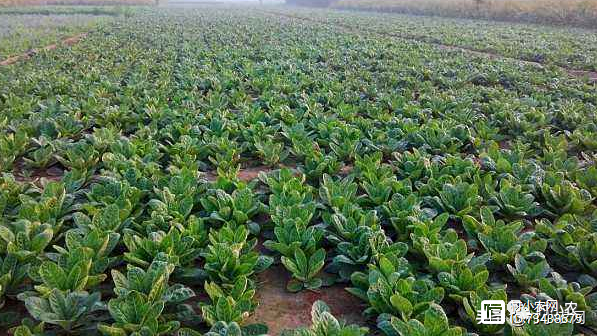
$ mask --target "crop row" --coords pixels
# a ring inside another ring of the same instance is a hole
[[[45,15],[25,14],[21,15],[7,14],[3,14],[0,10],[0,61],[4,60],[10,57],[22,54],[34,48],[41,48],[77,34],[86,31],[107,18],[106,16],[86,15],[72,14],[74,15]]]
[[[522,24],[493,22],[489,21],[403,15],[395,14],[371,13],[327,10],[297,9],[287,9],[280,7],[271,10],[282,13],[288,13],[333,24],[349,24],[357,30],[370,31],[439,44],[460,47],[528,61],[580,70],[597,71],[597,35],[594,30]]]

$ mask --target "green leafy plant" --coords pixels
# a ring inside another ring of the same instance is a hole
[[[508,303],[507,294],[504,289],[497,289],[483,288],[485,289],[470,292],[462,301],[462,306],[459,310],[460,315],[467,321],[473,325],[475,329],[483,333],[492,334],[498,333],[504,329],[504,324],[498,324],[490,325],[488,324],[480,324],[477,318],[478,317],[478,313],[481,309],[482,300],[501,300]]]
[[[597,197],[597,167],[591,166],[583,170],[579,170],[576,175],[576,181],[579,186],[584,189],[589,191],[593,197]]]
[[[424,252],[427,258],[431,270],[436,273],[445,272],[450,272],[455,268],[467,264],[473,257],[472,253],[468,254],[468,249],[465,241],[461,239],[456,240],[452,239],[444,241],[436,244],[429,244],[424,247]]]
[[[68,334],[75,334],[79,335],[96,330],[99,316],[95,313],[105,309],[105,305],[101,302],[100,293],[94,293],[90,294],[84,291],[64,292],[57,289],[53,289],[44,297],[30,296],[25,301],[25,305],[30,315],[37,320],[47,324],[56,325]]]
[[[460,265],[455,267],[449,272],[440,272],[438,275],[439,284],[447,290],[451,298],[457,301],[461,301],[472,293],[481,291],[485,289],[487,281],[489,277],[489,272],[483,266],[477,265],[475,267],[471,267],[468,265]]]
[[[540,187],[540,191],[545,203],[545,206],[552,215],[575,214],[582,214],[590,203],[592,198],[586,190],[575,187],[570,181],[564,180],[558,182],[543,183]]]
[[[537,240],[534,232],[522,232],[525,224],[521,221],[517,221],[507,224],[502,220],[496,220],[490,209],[485,207],[480,210],[481,221],[469,216],[464,217],[463,222],[465,229],[472,235],[476,234],[478,239],[481,243],[485,250],[491,253],[491,262],[495,265],[501,267],[514,259],[515,255],[519,253],[526,254],[534,252],[543,252],[546,247],[546,241],[540,238]]]
[[[253,233],[258,233],[258,225],[254,222],[250,220],[264,210],[264,206],[259,202],[250,188],[245,186],[244,188],[237,189],[230,195],[222,190],[212,190],[208,191],[208,195],[200,199],[202,205],[210,220],[222,223],[241,225],[247,224],[251,228]]]
[[[61,164],[68,168],[88,171],[92,171],[95,167],[99,160],[99,154],[93,147],[93,146],[85,141],[81,141],[70,145],[59,153],[56,158]]]
[[[389,220],[394,230],[400,239],[407,239],[409,234],[410,229],[415,222],[423,222],[434,217],[435,212],[430,209],[426,209],[422,207],[422,201],[416,194],[412,193],[406,196],[396,192],[387,203],[382,206],[382,211]]]
[[[211,300],[212,304],[203,304],[201,307],[203,316],[207,323],[214,326],[220,321],[228,323],[233,322],[240,322],[245,318],[255,309],[256,305],[253,301],[253,297],[255,294],[254,284],[245,276],[241,276],[236,279],[234,283],[230,284],[219,285],[215,283],[205,283],[205,290]]]
[[[272,258],[253,251],[257,243],[256,239],[247,240],[249,232],[245,226],[239,226],[235,229],[225,226],[219,230],[210,232],[209,237],[210,243],[203,255],[205,259],[205,264],[204,269],[212,280],[227,284],[233,283],[240,277],[249,276],[256,272],[260,272],[268,268],[273,262]]]
[[[33,168],[46,168],[56,162],[54,158],[55,151],[55,147],[53,143],[47,139],[43,137],[38,139],[32,139],[38,147],[34,150],[28,154],[28,156],[23,159],[27,166]]]
[[[63,291],[83,291],[96,286],[108,277],[103,273],[95,274],[92,272],[93,266],[93,256],[94,252],[91,248],[85,247],[78,247],[55,256],[55,261],[43,261],[37,270],[37,274],[29,274],[35,279],[39,278],[40,285],[36,285],[35,288],[42,296],[47,296],[55,289]]]
[[[20,219],[25,219],[34,222],[46,223],[52,225],[54,233],[59,233],[64,221],[70,219],[70,214],[74,209],[74,195],[68,194],[63,182],[48,182],[38,197],[32,197],[32,195],[20,195],[21,206],[19,210],[19,215]]]
[[[324,174],[321,186],[319,190],[320,197],[324,202],[327,205],[333,208],[340,209],[346,205],[357,201],[358,197],[356,196],[358,187],[358,185],[353,182],[353,177],[346,177],[346,179],[334,181],[332,177],[326,174]]]
[[[534,201],[534,197],[531,193],[526,193],[521,185],[514,185],[505,179],[500,182],[500,190],[488,201],[498,207],[498,213],[508,218],[532,217],[538,215],[541,211],[538,207],[538,203]]]
[[[456,217],[461,217],[475,211],[481,199],[478,193],[477,186],[464,182],[460,182],[456,184],[444,184],[438,196],[427,198],[427,200],[433,207],[439,211],[447,212]]]
[[[363,336],[368,334],[369,328],[361,327],[355,324],[347,325],[337,320],[332,314],[328,306],[322,301],[317,301],[313,304],[311,312],[312,324],[310,328],[302,328],[294,330],[285,330],[281,335],[290,336],[317,336],[334,335],[357,336]]]
[[[18,336],[44,336],[45,323],[41,322],[35,325],[31,319],[25,318],[20,325],[9,330],[13,335]]]
[[[141,335],[166,335],[176,331],[179,327],[179,321],[165,321],[159,318],[164,308],[164,301],[158,300],[152,301],[145,295],[136,291],[131,291],[125,295],[112,299],[108,303],[108,309],[115,322],[111,325],[102,324],[98,325],[98,329],[102,334],[111,336],[128,335],[134,336]]]
[[[416,316],[426,309],[432,302],[440,303],[443,299],[445,290],[441,287],[436,287],[434,282],[428,279],[417,279],[411,275],[411,271],[406,260],[401,256],[407,252],[403,250],[401,254],[393,254],[381,255],[375,264],[370,264],[368,274],[357,272],[352,275],[352,280],[354,287],[348,289],[348,291],[366,301],[371,306],[365,310],[365,314],[375,316],[382,314],[388,314],[401,317],[406,320],[412,316]]]
[[[514,266],[506,265],[509,271],[520,285],[526,288],[537,285],[540,279],[545,278],[551,272],[551,268],[543,255],[539,255],[530,257],[524,257],[520,255],[516,255],[514,262]]]
[[[113,269],[111,273],[114,284],[114,292],[119,297],[124,296],[133,291],[138,292],[147,296],[148,300],[155,301],[162,301],[167,305],[174,305],[179,304],[195,296],[193,290],[180,284],[169,285],[168,281],[175,267],[169,261],[167,255],[160,253],[149,266],[147,270],[128,264],[126,276],[117,270]]]
[[[543,278],[539,279],[539,292],[558,301],[563,308],[566,303],[575,302],[577,311],[584,311],[585,315],[585,324],[594,326],[597,322],[597,295],[591,292],[597,284],[595,279],[587,275],[581,275],[578,282],[567,282],[558,272],[552,272],[550,278]]]
[[[268,329],[265,325],[259,324],[254,324],[241,327],[238,323],[234,322],[227,323],[222,321],[219,321],[213,325],[209,332],[202,334],[196,331],[189,329],[184,328],[179,330],[178,333],[179,336],[266,336]]]
[[[324,154],[318,151],[314,151],[306,155],[304,160],[304,164],[300,165],[298,168],[301,173],[305,175],[308,180],[317,183],[321,180],[324,174],[334,175],[338,173],[341,169],[342,165],[340,161],[338,161],[337,157],[332,154]]]
[[[266,165],[270,166],[274,166],[280,162],[284,161],[288,157],[289,151],[285,149],[284,142],[277,142],[271,137],[266,137],[265,139],[261,138],[254,138],[254,145],[259,155],[263,160]]]
[[[19,128],[13,132],[2,132],[0,135],[0,158],[0,170],[4,172],[9,171],[13,166],[14,160],[25,152],[30,142],[27,132],[24,128]]]
[[[291,257],[282,256],[281,260],[283,265],[291,272],[295,281],[291,280],[287,285],[287,289],[293,292],[299,291],[304,288],[313,290],[321,287],[323,283],[322,279],[317,277],[318,274],[322,269],[324,265],[326,255],[325,250],[320,248],[308,256],[300,248],[294,250],[294,255]]]
[[[0,237],[2,240],[3,250],[8,253],[14,254],[20,261],[27,261],[41,256],[51,241],[54,236],[53,227],[49,224],[42,224],[38,222],[32,222],[25,220],[21,220],[8,224],[0,224]]]
[[[3,257],[0,255],[0,309],[4,308],[6,296],[14,296],[22,289],[24,281],[27,277],[27,273],[29,269],[30,264],[24,264],[19,262],[17,257],[13,254],[8,254]]]
[[[422,322],[417,319],[413,319],[406,321],[393,317],[378,322],[378,326],[387,336],[408,336],[412,335],[431,336],[453,336],[464,335],[465,333],[462,328],[456,327],[450,327],[448,319],[444,311],[438,304],[432,303],[427,310],[423,313]]]
[[[179,229],[174,227],[167,233],[159,231],[149,233],[148,237],[144,237],[131,230],[127,229],[123,230],[124,234],[123,241],[128,250],[123,255],[126,260],[133,264],[145,267],[149,266],[159,253],[166,253],[171,259],[177,267],[185,267],[189,265],[199,256],[202,251],[195,244],[195,237],[181,233]]]

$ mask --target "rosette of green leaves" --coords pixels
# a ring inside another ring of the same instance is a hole
[[[450,298],[460,303],[463,299],[471,294],[469,293],[485,290],[487,286],[486,284],[489,277],[489,273],[484,264],[490,259],[489,253],[482,256],[473,258],[467,265],[459,264],[452,268],[450,272],[441,272],[437,275],[439,284],[447,290]]]
[[[219,223],[228,223],[228,225],[243,225],[247,224],[251,230],[256,235],[259,231],[259,227],[257,223],[250,220],[263,211],[264,207],[255,196],[254,192],[250,188],[245,186],[243,188],[234,190],[231,195],[222,190],[209,190],[206,196],[202,197],[200,201],[203,208],[210,220]]]
[[[211,304],[203,304],[201,307],[203,317],[208,324],[214,326],[220,321],[228,323],[235,322],[240,323],[244,319],[255,309],[256,305],[253,301],[253,297],[255,293],[254,285],[245,275],[237,278],[233,284],[219,285],[215,283],[205,283],[205,290],[211,300]]]
[[[96,207],[101,206],[107,207],[114,205],[118,207],[121,220],[125,220],[129,218],[135,218],[139,216],[143,210],[142,198],[147,194],[142,190],[132,185],[126,180],[113,177],[102,177],[99,183],[92,184],[86,195],[92,205]]]
[[[238,323],[234,322],[227,323],[223,321],[219,321],[211,327],[210,331],[205,334],[186,328],[180,329],[178,332],[178,336],[267,336],[268,329],[266,325],[260,324],[253,324],[241,327]]]
[[[58,289],[53,289],[43,297],[33,296],[27,297],[25,301],[25,305],[29,313],[34,319],[47,324],[57,325],[65,332],[69,334],[82,334],[95,331],[97,327],[97,323],[100,317],[93,314],[99,311],[105,310],[105,306],[101,301],[100,293],[94,293],[90,294],[84,291],[62,291]]]
[[[35,197],[31,195],[21,195],[20,198],[21,205],[18,214],[20,219],[24,219],[34,222],[46,223],[52,225],[54,233],[57,235],[59,233],[64,221],[70,218],[69,214],[74,210],[74,195],[68,194],[63,182],[48,182],[39,196]]]
[[[597,212],[595,212],[590,219],[583,216],[571,215],[565,215],[552,222],[547,219],[542,219],[536,223],[535,228],[538,235],[548,240],[549,249],[555,253],[551,256],[563,269],[579,271],[584,270],[596,275],[590,264],[597,256],[597,248],[593,253],[591,248],[594,237],[593,230],[594,223],[597,218]]]
[[[133,336],[154,335],[158,336],[171,334],[179,328],[179,321],[166,321],[161,316],[165,303],[161,300],[152,300],[145,295],[136,291],[130,291],[126,295],[111,299],[108,303],[108,309],[115,322],[112,325],[100,324],[97,329],[104,335],[113,336],[124,336],[129,335]]]
[[[6,255],[0,255],[0,310],[4,307],[6,297],[15,295],[19,292],[25,281],[29,268],[29,264],[25,263],[25,264],[19,262],[18,258],[13,254],[8,254]]]
[[[547,179],[539,187],[539,191],[542,198],[542,204],[549,212],[553,216],[560,216],[566,214],[583,214],[592,201],[592,198],[589,192],[583,189],[580,189],[573,185],[571,181],[565,180],[560,174]]]
[[[399,178],[408,178],[414,181],[420,180],[424,177],[428,176],[431,163],[429,154],[414,147],[409,153],[409,151],[398,153],[400,152],[393,153],[396,160],[392,162],[392,165],[396,167]]]
[[[499,191],[490,198],[489,202],[493,205],[497,207],[497,212],[501,215],[507,218],[512,218],[533,217],[540,214],[540,209],[532,194],[526,192],[521,185],[513,185],[507,178],[500,181]]]
[[[415,220],[412,225],[408,227],[410,232],[410,237],[413,247],[413,252],[423,255],[425,255],[425,246],[429,244],[438,244],[444,240],[452,241],[456,240],[458,236],[454,229],[443,230],[449,218],[449,214],[443,213],[433,218],[426,218],[423,220]]]
[[[585,312],[585,323],[591,326],[595,326],[597,322],[597,293],[591,293],[597,285],[597,280],[590,276],[586,275],[581,275],[577,282],[567,282],[558,272],[552,272],[551,277],[539,279],[539,292],[548,296],[558,301],[561,307],[565,307],[565,303],[576,303],[576,310]]]
[[[0,133],[0,171],[7,172],[13,168],[13,164],[17,157],[18,157],[25,153],[30,143],[30,139],[25,128],[24,127],[20,127],[13,132],[4,132]]]
[[[459,327],[450,327],[448,319],[441,306],[435,303],[431,303],[427,309],[421,314],[422,316],[416,319],[412,319],[405,321],[399,318],[392,316],[386,316],[378,321],[378,327],[388,336],[409,336],[413,335],[422,336],[458,336],[465,335],[465,331]]]
[[[53,228],[50,224],[43,224],[39,222],[31,222],[27,220],[19,220],[14,222],[4,224],[0,223],[0,242],[3,252],[12,254],[18,258],[20,262],[30,261],[43,255],[44,251],[51,241],[55,234]]]
[[[83,140],[68,145],[63,148],[59,149],[56,158],[64,167],[86,171],[94,171],[97,167],[99,160],[99,153],[94,149],[92,145]]]
[[[133,264],[143,267],[148,267],[158,254],[162,252],[167,254],[172,262],[178,267],[184,268],[192,264],[202,251],[197,245],[194,237],[184,234],[177,227],[172,227],[167,234],[162,231],[150,232],[146,238],[129,229],[122,230],[124,231],[123,241],[128,250],[124,255],[124,259]]]
[[[480,324],[477,318],[478,317],[478,313],[481,309],[482,300],[499,300],[507,302],[507,292],[503,289],[498,289],[484,288],[480,290],[470,292],[467,296],[462,298],[462,306],[459,310],[459,313],[463,320],[467,321],[473,325],[475,329],[483,333],[490,334],[494,334],[499,332],[504,329],[504,324]]]
[[[321,336],[332,335],[355,336],[363,336],[369,334],[369,329],[355,324],[347,325],[337,320],[332,314],[328,306],[322,301],[316,301],[312,307],[311,313],[312,325],[307,328],[301,328],[294,330],[286,330],[282,332],[281,336]]]
[[[73,219],[77,227],[85,231],[97,230],[107,232],[120,233],[122,230],[130,225],[132,219],[127,217],[129,211],[121,209],[115,204],[111,204],[101,209],[96,209],[91,219],[82,212],[73,213]]]
[[[48,295],[55,289],[73,292],[85,290],[96,286],[105,280],[107,276],[103,273],[97,274],[93,274],[93,258],[94,252],[91,248],[85,247],[78,247],[71,250],[58,254],[52,256],[54,260],[49,260],[43,261],[39,267],[33,269],[29,272],[31,279],[41,283],[33,287],[44,297]],[[27,297],[26,293],[22,293],[21,298]]]
[[[350,176],[340,180],[334,180],[331,176],[324,174],[321,185],[319,189],[319,195],[322,201],[328,206],[333,209],[342,209],[345,205],[354,203],[358,201],[357,192],[358,186],[354,181],[354,177]]]
[[[140,293],[146,295],[149,300],[154,301],[162,300],[167,305],[176,305],[182,303],[196,294],[189,288],[180,284],[169,285],[168,281],[176,266],[170,263],[166,254],[160,253],[149,266],[147,270],[128,264],[126,275],[117,270],[113,269],[111,273],[114,284],[114,292],[118,297],[125,296],[131,291],[135,291]]]
[[[519,254],[515,255],[514,266],[507,264],[507,268],[514,277],[519,285],[525,288],[533,287],[537,286],[539,280],[547,277],[552,270],[542,253],[534,253],[525,257]]]
[[[292,256],[288,257],[284,256],[281,257],[281,262],[292,274],[293,279],[287,284],[287,289],[292,292],[296,292],[304,289],[317,289],[323,285],[323,279],[316,277],[323,268],[325,261],[326,253],[324,249],[320,248],[316,250],[311,254],[307,254],[300,248],[296,248]]]
[[[439,243],[433,244],[425,244],[423,249],[428,261],[430,269],[435,273],[446,272],[451,272],[455,267],[459,267],[462,265],[466,265],[470,262],[474,255],[473,253],[468,254],[468,248],[466,243],[464,240],[460,239],[455,240],[453,236]]]
[[[95,228],[90,231],[83,229],[72,229],[66,232],[65,237],[65,247],[55,245],[54,248],[59,254],[68,254],[68,252],[79,248],[89,248],[92,252],[92,268],[90,271],[92,275],[104,273],[106,269],[113,267],[116,263],[120,261],[120,257],[110,256],[120,241],[120,234],[110,231],[105,231]],[[48,254],[53,257],[58,258],[55,254]]]
[[[476,185],[465,182],[458,182],[454,184],[449,183],[443,184],[438,196],[431,197],[427,197],[426,200],[429,204],[437,210],[442,212],[446,212],[456,217],[460,218],[476,210],[481,200],[481,198],[478,193],[478,188]]]
[[[257,243],[256,237],[250,240],[247,239],[249,232],[245,226],[239,226],[235,228],[224,226],[220,230],[210,232],[209,237],[210,242],[206,250],[203,254],[205,261],[204,269],[212,280],[225,284],[229,284],[233,283],[240,277],[250,276],[256,272],[260,272],[268,268],[273,262],[272,258],[253,251]]]
[[[442,302],[444,295],[444,289],[436,286],[434,282],[428,279],[416,279],[412,276],[408,262],[403,256],[406,252],[405,247],[402,250],[380,256],[375,264],[370,264],[368,274],[356,272],[351,277],[354,287],[346,289],[351,293],[366,301],[371,306],[364,311],[368,316],[377,316],[381,314],[390,314],[396,316],[400,316],[405,320],[420,313],[426,309],[431,302]]]
[[[494,265],[501,267],[513,260],[516,254],[521,253],[525,255],[534,252],[543,252],[547,245],[547,241],[539,237],[532,231],[521,233],[525,225],[522,221],[515,221],[507,224],[504,220],[496,220],[489,207],[483,207],[480,212],[480,221],[470,216],[464,216],[463,223],[465,230],[472,236],[476,236],[481,243],[485,250],[491,253],[491,260]]]
[[[582,170],[578,170],[578,171],[575,175],[575,180],[579,187],[589,191],[593,197],[597,197],[597,167],[593,165],[586,168]]]
[[[388,202],[385,203],[381,208],[382,212],[386,218],[388,218],[395,232],[400,240],[408,239],[411,226],[416,222],[424,222],[435,217],[437,211],[427,208],[421,208],[422,201],[414,192],[406,196],[399,193],[395,193]]]

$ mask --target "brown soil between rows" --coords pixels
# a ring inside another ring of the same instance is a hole
[[[13,171],[13,175],[17,181],[22,182],[29,182],[37,184],[39,182],[43,179],[51,181],[60,181],[65,173],[64,169],[58,164],[53,165],[47,168],[34,169],[30,170],[25,169],[25,164],[21,159],[15,163],[15,167]]]
[[[13,64],[19,61],[28,59],[32,57],[41,51],[47,51],[57,49],[59,45],[70,46],[74,45],[87,36],[87,33],[82,33],[62,40],[58,43],[48,45],[40,49],[34,49],[30,50],[23,54],[10,57],[0,62],[0,66],[5,66]]]
[[[251,167],[240,169],[236,177],[241,181],[245,182],[249,182],[258,177],[261,172],[267,173],[274,170],[273,168],[266,166],[258,166],[254,167]],[[209,171],[205,172],[202,172],[208,181],[215,181],[218,176],[216,171]]]
[[[291,293],[286,290],[286,285],[291,275],[280,265],[275,265],[258,275],[259,286],[255,298],[259,305],[254,313],[246,322],[251,323],[265,323],[269,328],[269,335],[280,335],[283,330],[311,325],[311,307],[315,301],[322,300],[327,303],[335,317],[348,323],[356,323],[363,326],[367,322],[362,313],[366,306],[357,298],[345,290],[343,285],[337,284],[330,287],[321,288],[318,292],[305,290],[298,293]]]

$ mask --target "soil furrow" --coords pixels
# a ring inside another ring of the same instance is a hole
[[[61,45],[67,46],[71,46],[77,43],[81,40],[87,36],[87,33],[82,33],[77,35],[64,39],[57,43],[48,45],[42,48],[38,49],[34,49],[30,50],[23,54],[10,57],[0,62],[0,66],[5,66],[13,64],[21,60],[26,60],[32,57],[42,51],[47,51],[57,49]]]

